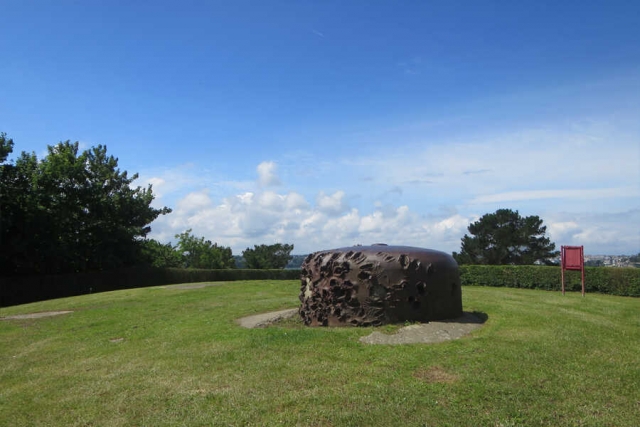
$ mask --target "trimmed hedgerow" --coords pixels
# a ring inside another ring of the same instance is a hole
[[[196,269],[158,268],[145,266],[118,270],[76,274],[1,278],[0,295],[0,306],[7,306],[64,297],[123,289],[183,283],[214,281],[262,280],[295,280],[300,278],[300,270],[261,270],[239,269],[204,270]],[[561,287],[561,275],[559,267],[540,266],[512,266],[460,265],[461,285],[523,288],[559,291]],[[585,291],[622,296],[640,297],[640,268],[621,268],[587,267],[585,271]],[[566,291],[581,291],[580,271],[566,271]]]
[[[561,290],[561,268],[556,266],[510,265],[460,265],[461,285],[503,287],[550,290],[557,291]],[[595,292],[614,295],[640,297],[640,269],[632,268],[585,267],[585,292]],[[580,271],[565,271],[565,290],[570,291],[581,291]]]
[[[196,269],[187,269],[169,268],[164,273],[169,283],[188,283],[210,281],[227,281],[250,280],[291,280],[300,278],[300,270],[268,269],[220,269],[216,270]]]
[[[85,294],[125,289],[165,285],[170,284],[217,281],[262,280],[290,280],[299,279],[301,270],[281,270],[224,269],[216,270],[166,268],[159,268],[147,266],[139,266],[130,268],[98,272],[58,275],[1,278],[0,295],[0,307]]]

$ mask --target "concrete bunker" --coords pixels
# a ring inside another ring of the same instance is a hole
[[[458,265],[450,254],[434,250],[414,247],[378,244],[369,246],[355,246],[322,251],[311,254],[304,261],[301,271],[301,285],[299,314],[307,326],[372,326],[409,321],[428,322],[434,320],[454,319],[463,315],[461,289]]]

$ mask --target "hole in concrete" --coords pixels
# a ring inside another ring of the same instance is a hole
[[[361,271],[358,275],[358,279],[363,280],[368,280],[370,278],[370,274],[369,273],[365,271]]]
[[[409,264],[409,261],[407,255],[402,254],[401,256],[400,254],[399,261],[400,265],[404,268]]]
[[[434,273],[434,269],[432,264],[429,264],[426,271],[428,276],[430,276]]]
[[[372,263],[368,263],[368,264],[363,265],[359,268],[362,270],[370,271],[373,270],[374,265]]]

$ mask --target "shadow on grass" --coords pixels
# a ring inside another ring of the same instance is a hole
[[[472,311],[474,312],[470,313],[479,319],[479,323],[485,323],[488,319],[489,317],[487,313],[479,311]]]
[[[463,323],[482,324],[486,322],[489,317],[487,313],[479,311],[467,312],[465,311],[461,317],[455,319],[443,320],[437,322],[450,323]]]
[[[465,311],[462,316],[454,319],[442,320],[435,320],[428,322],[423,322],[425,324],[437,322],[442,323],[477,324],[483,324],[487,321],[489,317],[487,313],[479,311],[475,311],[471,312]],[[261,327],[272,326],[292,328],[310,328],[304,324],[302,320],[299,316],[292,316],[288,317],[277,318],[272,321],[265,322]],[[388,332],[393,332],[402,327],[411,324],[418,324],[422,322],[406,322],[391,323],[375,327],[373,328],[380,328]]]

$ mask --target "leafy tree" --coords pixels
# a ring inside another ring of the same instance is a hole
[[[254,269],[280,269],[284,268],[292,257],[289,253],[294,249],[294,245],[277,243],[272,245],[254,245],[254,249],[247,248],[242,254],[242,255],[246,262],[247,268]]]
[[[9,155],[13,152],[13,148],[14,144],[13,140],[6,137],[6,133],[2,132],[0,135],[0,251],[4,247],[2,243],[2,239],[5,235],[4,230],[7,225],[7,219],[5,219],[5,223],[3,223],[3,203],[7,203],[10,199],[9,194],[11,186],[8,184],[12,179],[13,173],[14,171],[12,165],[4,164]],[[7,255],[3,250],[0,254],[6,257]]]
[[[8,156],[8,155],[12,153],[14,144],[13,140],[6,137],[6,133],[2,132],[0,135],[0,163],[4,163]]]
[[[155,267],[168,268],[178,268],[183,266],[183,260],[182,256],[178,250],[178,246],[174,247],[171,243],[163,244],[153,239],[147,239],[142,242],[142,245],[145,262]]]
[[[51,221],[42,203],[37,185],[38,163],[35,154],[28,154],[23,152],[14,164],[2,164],[0,174],[0,268],[3,276],[29,272],[43,272],[44,268],[42,263],[46,261],[46,254],[43,248],[46,244],[45,239],[52,234],[49,224]]]
[[[243,255],[235,255],[233,256],[236,268],[241,269],[247,269],[246,262],[242,256]]]
[[[527,264],[532,264],[537,261],[545,261],[558,255],[554,244],[546,236],[546,226],[542,225],[543,221],[537,216],[521,217],[518,211],[513,211],[509,209],[499,209],[494,213],[486,214],[477,221],[470,224],[468,230],[473,237],[465,234],[461,241],[461,250],[459,254],[454,252],[453,256],[459,264],[514,264],[518,265]]]
[[[48,274],[110,269],[142,262],[142,240],[150,231],[149,224],[159,216],[171,212],[169,208],[156,209],[150,206],[154,198],[151,186],[144,188],[132,186],[138,175],[129,176],[118,169],[118,159],[107,154],[107,147],[102,145],[80,152],[78,143],[67,141],[48,147],[47,155],[40,161],[34,153],[22,152],[14,163],[2,163],[0,191],[1,222],[0,241],[0,266],[3,275],[24,274]],[[0,159],[6,160],[14,144],[2,134],[0,141]]]
[[[183,233],[175,235],[178,240],[177,248],[183,259],[183,266],[187,268],[216,269],[235,268],[235,263],[231,248],[220,246],[202,237],[198,238],[191,235],[192,229],[188,229]]]
[[[304,261],[308,255],[309,254],[306,254],[302,255],[292,255],[290,260],[286,266],[285,268],[296,269],[300,269]]]

